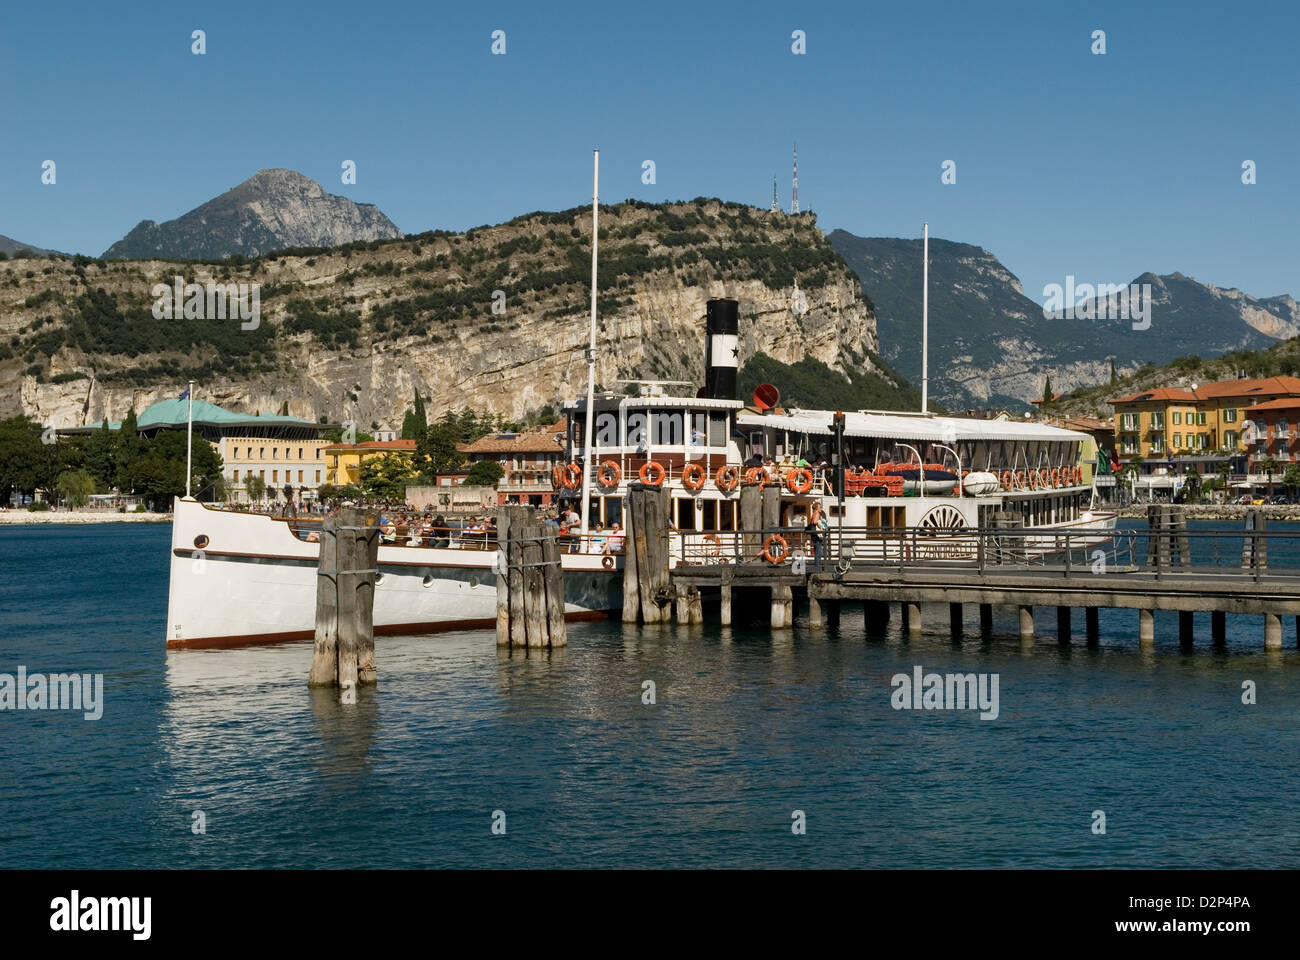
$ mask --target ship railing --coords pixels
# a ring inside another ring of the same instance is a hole
[[[677,563],[691,565],[727,564],[793,568],[798,571],[847,572],[854,567],[892,567],[903,573],[909,570],[963,569],[982,575],[1025,573],[1076,578],[1113,574],[1129,574],[1157,579],[1227,577],[1255,580],[1290,579],[1300,590],[1300,537],[1290,530],[1183,530],[1167,532],[1107,527],[1034,528],[1006,527],[943,529],[919,526],[838,527],[834,524],[821,534],[820,550],[812,532],[803,527],[768,527],[754,530],[681,532]]]

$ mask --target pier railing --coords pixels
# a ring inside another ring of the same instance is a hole
[[[1080,527],[1050,529],[994,527],[947,530],[930,527],[833,527],[821,534],[821,549],[805,527],[775,527],[743,531],[682,532],[680,563],[688,566],[725,564],[791,568],[795,571],[844,573],[855,567],[894,567],[899,570],[968,569],[979,574],[1030,571],[1071,578],[1126,573],[1164,578],[1182,574],[1242,576],[1258,580],[1272,576],[1300,576],[1300,538],[1288,531],[1248,530],[1179,530],[1172,532]]]

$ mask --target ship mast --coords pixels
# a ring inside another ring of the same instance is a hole
[[[597,148],[594,152],[593,179],[593,212],[591,290],[590,337],[587,353],[588,369],[585,428],[583,436],[584,442],[584,455],[581,488],[581,532],[584,542],[589,530],[589,499],[590,479],[593,467],[593,436],[595,357],[597,329],[597,267],[598,245],[598,186],[599,152]]]
[[[923,226],[923,319],[922,338],[922,366],[921,413],[928,413],[928,221]]]

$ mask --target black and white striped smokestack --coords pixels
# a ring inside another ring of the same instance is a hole
[[[706,306],[705,398],[735,400],[736,396],[739,359],[738,328],[738,301],[731,299],[710,299]]]

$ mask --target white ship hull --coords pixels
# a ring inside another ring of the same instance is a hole
[[[314,632],[318,544],[299,539],[285,520],[253,514],[212,510],[192,500],[176,500],[171,547],[167,635],[168,647],[218,647],[312,638]],[[383,544],[379,549],[380,580],[375,590],[374,623],[376,634],[414,633],[496,626],[495,550],[414,548]],[[602,617],[622,604],[621,556],[564,555],[566,619]]]

